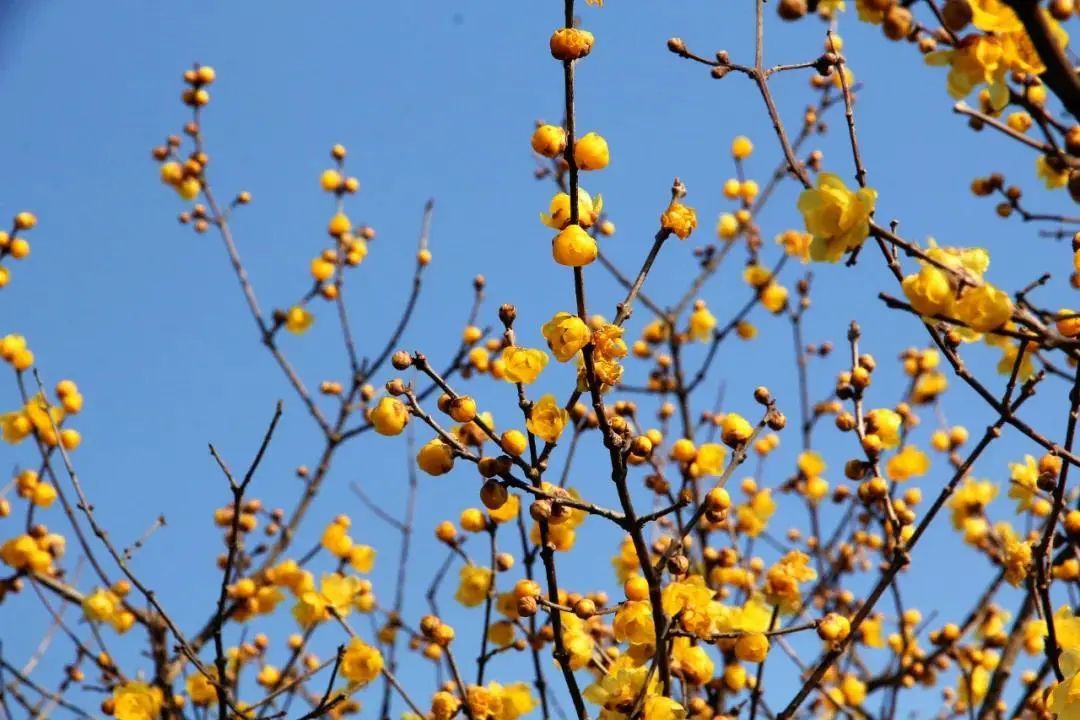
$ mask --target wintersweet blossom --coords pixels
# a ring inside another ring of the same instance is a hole
[[[799,196],[798,207],[803,216],[807,231],[813,236],[810,246],[810,257],[816,261],[836,262],[847,252],[858,248],[869,234],[869,221],[875,207],[877,192],[867,187],[852,192],[837,175],[830,173],[820,173],[815,188],[804,190]]]

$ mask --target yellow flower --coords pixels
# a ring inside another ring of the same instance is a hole
[[[293,306],[286,312],[284,323],[287,330],[294,334],[302,334],[308,330],[314,324],[314,315],[301,306]]]
[[[1015,587],[1019,587],[1027,577],[1032,561],[1032,545],[1018,537],[1012,527],[1006,521],[997,525],[998,534],[1001,540],[1002,554],[1002,562],[1005,572],[1005,580]]]
[[[955,313],[958,319],[962,320],[972,329],[978,332],[988,332],[1000,327],[1008,321],[1012,314],[1013,306],[1009,294],[988,283],[976,287],[966,289],[955,306]]]
[[[694,209],[677,201],[672,201],[661,217],[661,227],[673,233],[683,240],[687,239],[697,226],[697,218]]]
[[[496,523],[504,523],[516,518],[520,507],[520,498],[516,495],[510,494],[504,504],[498,508],[488,510],[489,515]]]
[[[948,504],[952,512],[952,522],[955,529],[964,529],[967,520],[982,516],[984,508],[996,497],[998,490],[996,486],[988,481],[979,481],[968,477],[963,484],[956,489]]]
[[[876,24],[881,24],[884,17],[884,11],[870,4],[870,0],[856,0],[856,7],[859,20],[865,22]]]
[[[1018,501],[1016,510],[1017,514],[1027,511],[1032,507],[1032,502],[1037,496],[1037,482],[1039,473],[1035,457],[1025,454],[1024,463],[1009,463],[1010,475],[1010,487],[1007,496]]]
[[[615,639],[620,642],[629,642],[633,644],[652,644],[655,639],[655,630],[650,603],[646,599],[637,601],[628,601],[622,605],[616,613],[613,623],[613,628]]]
[[[360,580],[353,576],[347,576],[336,572],[322,575],[320,587],[320,593],[327,609],[341,617],[347,616],[351,611],[354,600],[362,593]]]
[[[595,330],[593,336],[593,342],[596,356],[603,359],[612,360],[625,357],[628,351],[623,335],[624,331],[622,327],[608,323],[604,323]]]
[[[722,475],[725,465],[725,460],[727,451],[725,447],[717,443],[703,443],[697,450],[693,464],[696,469],[698,474],[717,476]]]
[[[650,688],[656,683],[656,677],[651,679],[646,664],[635,666],[632,658],[626,654],[615,659],[610,665],[606,673],[583,691],[583,697],[591,703],[602,706],[607,712],[620,713],[615,717],[621,717],[620,708],[631,707],[648,682]]]
[[[541,350],[514,346],[503,349],[502,358],[505,368],[503,378],[510,382],[528,384],[533,383],[549,361],[549,356]]]
[[[216,690],[212,682],[204,675],[198,672],[194,672],[188,676],[185,684],[188,694],[191,698],[192,702],[197,706],[205,706],[216,700]],[[210,675],[216,679],[216,668],[211,667],[209,670]]]
[[[563,128],[547,124],[538,126],[531,137],[531,146],[535,152],[545,157],[554,158],[562,154],[565,150],[567,143],[567,134]]]
[[[541,222],[552,229],[561,230],[567,227],[571,221],[571,211],[569,195],[565,193],[558,193],[552,198],[549,208],[549,212],[540,214]],[[586,228],[591,227],[598,219],[602,211],[603,203],[601,195],[597,195],[594,200],[584,189],[578,187],[578,224]]]
[[[594,37],[592,33],[578,28],[560,28],[554,32],[549,41],[550,50],[553,57],[563,61],[579,59],[588,55],[594,45]]]
[[[550,348],[559,362],[567,362],[590,342],[592,333],[587,324],[577,316],[566,312],[557,312],[551,320],[543,325],[541,331]]]
[[[788,230],[776,237],[776,242],[784,247],[785,253],[790,256],[799,258],[802,263],[807,263],[810,258],[810,247],[813,237],[811,234],[794,230]]]
[[[359,637],[353,637],[342,656],[340,670],[341,674],[353,684],[361,687],[367,684],[381,673],[383,668],[383,657],[378,648],[366,644]]]
[[[85,618],[93,622],[107,622],[119,608],[120,600],[112,591],[104,588],[98,588],[92,593],[85,596],[82,602],[82,607]]]
[[[552,242],[552,251],[553,259],[559,264],[570,267],[582,267],[594,262],[598,254],[598,246],[596,240],[578,225],[570,225],[557,234]]]
[[[1068,185],[1069,171],[1067,167],[1057,166],[1048,161],[1045,155],[1040,154],[1036,158],[1036,173],[1039,178],[1042,179],[1047,189],[1056,189]]]
[[[621,543],[619,549],[619,553],[612,558],[611,562],[617,579],[620,583],[624,583],[637,572],[640,566],[637,554],[632,541],[629,537],[625,537]]]
[[[22,411],[15,411],[0,415],[0,428],[4,441],[13,444],[19,443],[27,437],[33,430],[33,425],[28,417]]]
[[[831,173],[819,173],[816,188],[804,190],[799,196],[798,207],[803,216],[807,231],[813,236],[810,246],[810,257],[816,261],[837,262],[846,252],[859,248],[869,233],[869,219],[874,210],[877,194],[874,190],[864,187],[853,193],[839,177]]]
[[[1080,716],[1080,653],[1073,651],[1065,651],[1060,658],[1060,662],[1065,679],[1056,685],[1051,692],[1046,707],[1059,720],[1078,720]]]
[[[807,477],[820,476],[826,470],[826,465],[820,454],[814,451],[802,451],[797,458],[797,466],[801,473]]]
[[[643,716],[644,720],[685,720],[687,713],[686,709],[677,701],[671,698],[661,695],[652,695],[645,700],[643,711]]]
[[[1046,67],[1027,32],[1020,26],[1009,32],[995,32],[1002,42],[1003,50],[1002,62],[1010,70],[1038,76],[1046,71]],[[1046,24],[1050,41],[1063,49],[1067,47],[1069,39],[1068,35],[1045,9],[1038,8]],[[1043,89],[1040,84],[1028,88],[1029,99],[1031,90],[1035,88]]]
[[[955,293],[947,273],[937,267],[927,264],[922,267],[918,273],[911,274],[905,277],[902,282],[902,290],[914,309],[921,315],[925,317],[940,315],[947,316],[951,315],[955,297]]]
[[[427,473],[434,476],[443,475],[452,469],[454,461],[453,449],[439,438],[434,438],[422,447],[416,457],[418,466]]]
[[[868,412],[865,417],[867,432],[877,435],[884,447],[889,448],[898,446],[900,441],[900,430],[902,423],[900,415],[891,409],[883,408],[877,408]]]
[[[767,571],[765,579],[764,592],[766,600],[770,603],[780,607],[782,612],[792,612],[798,608],[801,602],[801,595],[799,583],[816,579],[817,575],[816,571],[808,567],[809,557],[800,551],[791,550]]]
[[[774,314],[780,313],[786,307],[789,293],[785,287],[775,282],[769,282],[765,287],[760,290],[759,297],[761,304],[768,310]]]
[[[715,316],[711,313],[703,301],[699,301],[695,305],[689,319],[689,327],[690,335],[694,340],[705,342],[711,339],[713,331],[717,323]]]
[[[1000,0],[968,0],[972,13],[972,25],[986,32],[1003,33],[1013,32],[1022,29],[1023,25],[1009,6]]]
[[[771,490],[765,489],[754,493],[748,504],[740,505],[736,511],[736,530],[750,537],[757,537],[765,528],[769,520],[776,510],[776,505],[771,496]]]
[[[493,574],[489,568],[472,565],[466,565],[461,568],[459,575],[459,587],[454,597],[463,605],[467,607],[473,607],[483,603],[491,587]]]
[[[546,393],[533,406],[526,424],[530,432],[549,443],[555,443],[561,435],[569,419],[569,413],[559,404],[554,395]]]
[[[523,682],[518,682],[504,686],[496,682],[490,682],[487,687],[488,691],[497,696],[500,700],[499,704],[500,712],[494,716],[494,720],[514,720],[532,711],[537,706],[537,700],[532,696],[529,685]]]
[[[867,693],[867,687],[865,683],[859,680],[857,676],[851,673],[846,673],[841,680],[839,687],[845,704],[851,707],[858,707],[865,701]]]
[[[570,667],[575,670],[583,668],[591,663],[596,642],[590,632],[586,623],[572,613],[561,613],[563,628],[563,638],[564,644],[570,656],[569,661]]]
[[[113,692],[113,700],[115,707],[113,714],[114,720],[157,720],[163,704],[163,698],[162,691],[158,688],[141,681],[130,681],[116,687]]]
[[[602,136],[595,132],[589,132],[575,143],[573,155],[576,164],[580,170],[587,171],[604,169],[609,165],[610,159],[608,144]]]
[[[913,477],[919,477],[926,474],[929,469],[930,461],[928,456],[914,445],[905,445],[901,451],[890,457],[886,465],[886,475],[894,481],[901,482]]]
[[[989,89],[990,105],[993,110],[1001,110],[1008,101],[1009,93],[1008,86],[1005,82],[1006,67],[1002,61],[1004,51],[1000,39],[990,35],[973,34],[961,39],[956,48],[932,52],[924,56],[927,64],[938,66],[950,65],[950,70],[947,80],[947,89],[952,97],[959,99],[966,97],[979,85],[986,84]]]
[[[691,685],[702,685],[712,679],[714,672],[714,664],[703,646],[691,644],[690,638],[684,637],[677,637],[674,641],[672,651],[672,670],[686,682]]]
[[[391,436],[400,434],[408,423],[409,419],[409,412],[404,403],[394,397],[384,396],[370,412],[370,420],[376,432],[382,435]]]
[[[348,556],[350,564],[356,571],[364,573],[370,573],[373,568],[376,555],[375,549],[368,545],[354,545],[351,550]]]

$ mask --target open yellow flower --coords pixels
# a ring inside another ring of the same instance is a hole
[[[354,685],[362,687],[379,675],[383,668],[383,657],[378,648],[366,644],[359,637],[353,637],[342,656],[340,673]]]
[[[557,441],[569,421],[569,414],[558,402],[553,394],[545,394],[533,406],[526,424],[530,432],[547,442],[552,443]]]
[[[502,357],[505,367],[504,379],[510,382],[528,384],[534,382],[548,362],[548,355],[541,350],[515,346],[511,346],[504,349]]]
[[[947,89],[950,95],[957,99],[965,98],[977,87],[984,84],[989,88],[990,105],[993,110],[1000,110],[1008,103],[1009,90],[1004,78],[1007,70],[1003,58],[1005,51],[1001,40],[995,36],[974,34],[963,38],[955,48],[931,52],[925,56],[926,63],[933,66],[949,66],[950,70],[947,79]]]
[[[803,216],[807,231],[813,236],[810,246],[810,257],[816,261],[836,262],[847,252],[858,248],[869,234],[869,221],[875,207],[877,192],[866,187],[852,192],[839,177],[831,173],[820,173],[815,188],[804,190],[799,196],[798,207]]]
[[[116,687],[113,693],[113,699],[115,706],[113,717],[117,720],[156,720],[159,716],[163,703],[163,696],[160,688],[152,686],[142,681],[130,681]]]
[[[592,333],[587,324],[577,316],[567,312],[557,312],[551,320],[543,325],[541,331],[554,355],[559,362],[567,362],[590,342]]]

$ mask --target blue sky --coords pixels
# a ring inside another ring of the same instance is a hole
[[[444,359],[457,345],[477,272],[489,279],[483,324],[492,324],[500,302],[518,304],[521,342],[540,345],[539,324],[572,304],[570,274],[549,261],[549,231],[536,220],[553,193],[549,182],[536,182],[527,140],[534,120],[561,118],[561,71],[546,53],[547,36],[561,19],[561,3],[472,1],[393,3],[274,3],[24,2],[8,2],[0,38],[0,91],[8,101],[0,119],[0,216],[31,208],[40,218],[30,258],[14,267],[2,331],[26,334],[47,382],[71,376],[87,397],[75,462],[100,516],[120,544],[133,541],[163,512],[169,523],[139,553],[134,564],[186,628],[204,621],[216,592],[219,537],[210,530],[210,511],[227,501],[227,488],[205,448],[212,441],[235,468],[249,461],[278,398],[285,400],[285,419],[252,490],[270,506],[291,506],[300,489],[292,469],[316,461],[319,436],[257,338],[217,237],[197,236],[174,220],[183,203],[159,182],[149,150],[187,119],[179,100],[182,71],[197,60],[219,71],[205,121],[213,182],[221,194],[250,190],[255,202],[235,214],[237,240],[265,308],[287,304],[308,287],[307,263],[325,244],[324,227],[333,205],[317,186],[331,143],[349,146],[348,169],[363,185],[347,207],[353,218],[378,229],[369,257],[349,280],[353,316],[364,353],[380,347],[405,301],[423,203],[434,197],[433,253],[418,311],[402,345]],[[730,208],[719,187],[731,175],[730,138],[745,133],[757,143],[747,171],[763,182],[781,157],[756,90],[740,76],[718,81],[664,49],[667,38],[678,35],[702,55],[726,48],[737,61],[752,59],[752,3],[609,1],[604,9],[580,8],[598,44],[578,73],[578,128],[603,132],[613,149],[610,169],[583,178],[620,228],[603,250],[626,271],[635,270],[648,247],[673,177],[684,180],[702,223],[696,236],[665,247],[646,288],[662,303],[679,297],[692,275],[691,249],[711,241],[716,215]],[[994,217],[990,200],[974,198],[967,187],[973,176],[999,170],[1029,193],[1033,209],[1068,211],[1065,193],[1038,192],[1032,155],[987,132],[975,136],[952,111],[942,71],[924,66],[913,47],[889,42],[849,14],[840,22],[848,58],[861,84],[857,122],[870,183],[879,190],[878,220],[898,219],[905,237],[992,248],[991,280],[1015,289],[1050,268],[1057,284],[1043,296],[1048,307],[1067,303],[1068,246],[1038,237],[1036,227]],[[880,358],[871,403],[894,404],[904,382],[892,358],[926,337],[913,319],[884,312],[877,291],[898,292],[873,251],[854,268],[814,266],[814,306],[807,318],[807,341],[841,340],[851,318],[863,323],[865,349]],[[347,488],[355,481],[392,508],[404,502],[405,441],[366,438],[343,451],[298,548],[307,548],[333,513],[350,511],[357,540],[383,548],[373,580],[388,600],[397,555],[393,532],[364,510]],[[752,344],[725,343],[702,398],[726,385],[725,409],[753,413],[752,387],[767,383],[791,418],[797,413],[790,330],[782,319],[758,317],[762,335]],[[990,570],[967,554],[944,524],[929,535],[904,581],[906,601],[951,620],[967,606],[942,578],[980,588]],[[420,597],[444,554],[429,538],[435,522],[476,503],[476,476],[465,467],[442,479],[423,478],[409,613],[422,612]],[[282,343],[310,387],[346,371],[331,310],[325,307],[312,333]],[[617,536],[588,523],[583,553],[564,561],[561,580],[581,591],[614,583],[605,570]],[[768,12],[766,64],[806,60],[819,54],[826,26],[813,19],[785,26]],[[27,595],[5,604],[4,654],[17,665],[30,653],[45,623]],[[571,484],[600,504],[615,505],[600,452],[589,451],[575,463]],[[702,294],[722,323],[748,296],[734,262]],[[806,74],[790,73],[773,81],[785,121],[796,128],[810,97]],[[832,131],[815,144],[824,151],[825,167],[849,179],[853,173],[839,109],[825,117]],[[481,378],[465,384],[504,428],[516,418],[511,388]],[[989,451],[975,474],[1005,482],[1008,464],[1036,448],[1011,435]],[[1048,382],[1031,415],[1049,435],[1062,432],[1064,387]],[[799,223],[789,183],[760,218],[767,238]],[[598,265],[586,270],[591,311],[611,314],[621,293]],[[992,418],[960,387],[945,402],[949,422],[967,422],[974,433]],[[834,482],[853,448],[828,431],[818,434]],[[789,432],[764,481],[775,486],[789,475],[798,438]],[[839,355],[813,365],[813,397],[823,397],[845,360]],[[408,662],[401,678],[420,699],[433,688],[423,662]],[[573,380],[569,367],[551,367],[536,389],[561,395]],[[448,612],[468,649],[479,629],[480,613]],[[71,653],[56,646],[35,673],[52,683]],[[969,354],[973,368],[991,372],[997,352],[975,347]],[[789,498],[773,530],[805,522]],[[521,662],[510,658],[491,675],[501,681],[522,677]],[[11,467],[32,462],[26,445],[2,450]],[[947,477],[941,459],[923,486],[928,497]],[[265,625],[280,645],[292,622],[283,616]],[[790,663],[775,662],[776,684],[791,683]],[[315,645],[326,654],[338,639],[324,630]],[[137,664],[133,636],[116,649]],[[0,392],[5,408],[17,402],[12,382]],[[646,317],[640,310],[629,326],[635,336]]]

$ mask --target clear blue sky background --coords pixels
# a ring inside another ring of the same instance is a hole
[[[343,142],[363,191],[348,204],[351,216],[378,229],[369,257],[349,281],[354,320],[365,353],[380,347],[405,300],[423,202],[435,197],[431,265],[416,317],[402,345],[442,359],[456,346],[477,271],[489,278],[485,325],[501,302],[518,304],[522,343],[542,344],[538,328],[554,311],[572,307],[570,274],[550,261],[550,232],[536,220],[552,195],[551,183],[534,181],[528,138],[534,120],[561,118],[561,70],[547,55],[547,36],[562,19],[559,2],[279,3],[115,2],[6,3],[0,31],[0,138],[0,216],[31,208],[41,216],[30,258],[17,266],[3,296],[3,329],[27,335],[47,382],[73,377],[86,395],[86,411],[74,422],[86,439],[74,460],[100,516],[120,545],[133,541],[163,512],[169,522],[136,557],[135,567],[187,629],[205,621],[218,587],[213,558],[222,548],[210,512],[227,501],[227,488],[205,448],[212,441],[235,467],[248,463],[278,398],[285,399],[285,418],[252,490],[270,506],[291,507],[300,489],[292,469],[315,461],[320,438],[259,341],[216,236],[197,236],[174,220],[184,204],[160,183],[149,150],[184,123],[180,74],[195,61],[215,65],[219,77],[205,121],[215,186],[221,194],[250,189],[256,200],[235,215],[234,230],[264,308],[289,303],[309,286],[307,263],[326,243],[324,228],[332,203],[317,185],[331,143]],[[684,179],[703,225],[694,237],[666,246],[646,288],[661,303],[678,297],[691,277],[691,249],[711,241],[716,215],[729,207],[719,188],[732,171],[727,147],[735,134],[748,134],[758,145],[748,172],[763,182],[781,157],[755,89],[740,76],[719,82],[665,50],[666,38],[680,36],[705,56],[724,47],[739,61],[752,58],[752,3],[609,0],[605,9],[579,8],[598,45],[579,71],[579,127],[601,131],[613,147],[611,168],[585,178],[620,228],[603,248],[627,272],[636,269],[649,244],[674,175]],[[1061,305],[1071,257],[1066,245],[1037,237],[1036,227],[994,218],[991,202],[968,192],[971,177],[998,169],[1030,192],[1034,210],[1068,210],[1068,197],[1037,192],[1033,156],[990,134],[974,135],[951,109],[942,71],[925,67],[912,46],[887,43],[850,13],[841,19],[847,54],[860,82],[859,132],[871,184],[880,191],[878,220],[897,218],[906,237],[992,248],[991,280],[1015,289],[1050,268],[1060,289],[1045,293],[1047,306]],[[881,361],[870,404],[892,405],[904,382],[892,360],[901,348],[926,341],[915,320],[881,310],[877,290],[896,291],[874,250],[854,268],[815,267],[814,307],[807,316],[807,341],[838,340],[854,317],[865,327],[864,347]],[[405,441],[366,438],[344,451],[297,547],[307,549],[333,513],[351,512],[356,540],[382,547],[373,580],[388,601],[396,561],[394,534],[359,505],[347,486],[358,481],[393,510],[404,498]],[[791,418],[798,414],[787,321],[757,316],[763,332],[753,344],[726,343],[702,397],[727,384],[725,409],[754,414],[751,388],[767,383]],[[904,584],[907,601],[953,621],[989,575],[986,562],[961,549],[945,518],[919,549]],[[463,466],[447,478],[424,478],[407,611],[414,620],[423,610],[421,595],[443,555],[430,537],[433,524],[476,502],[476,474]],[[324,306],[312,333],[282,343],[310,387],[346,371],[333,317]],[[569,589],[616,588],[607,566],[618,536],[589,522],[577,558],[562,563],[562,580]],[[31,652],[46,622],[27,592],[0,607],[4,655],[19,666]],[[768,11],[766,63],[803,61],[819,54],[826,27],[816,20],[784,26]],[[600,453],[589,451],[576,463],[571,483],[600,504],[616,504]],[[702,294],[723,323],[748,295],[735,261]],[[511,388],[482,379],[466,385],[504,428],[517,423]],[[783,118],[795,129],[808,102],[807,75],[792,73],[774,80]],[[828,169],[852,178],[841,110],[826,116],[834,131],[819,141]],[[1008,463],[1036,449],[1013,436],[987,453],[977,472],[1005,484]],[[1062,431],[1064,386],[1048,383],[1030,416],[1051,436]],[[587,269],[590,311],[611,313],[620,293],[598,265]],[[767,238],[799,223],[789,184],[761,219]],[[946,402],[948,418],[978,431],[990,418],[960,387]],[[789,430],[764,482],[776,486],[789,475],[799,439]],[[827,430],[818,435],[834,482],[853,449]],[[448,611],[463,640],[461,658],[473,658],[481,614]],[[844,362],[842,354],[813,365],[812,397],[823,397]],[[777,660],[767,676],[774,704],[785,700],[793,683],[790,662]],[[423,662],[409,661],[401,679],[423,703],[433,686]],[[51,685],[71,655],[59,640],[33,676]],[[564,394],[573,370],[552,366],[534,389]],[[272,632],[276,662],[292,621],[285,615],[255,626]],[[509,658],[490,675],[504,681],[526,676],[521,661]],[[30,445],[2,450],[9,468],[34,462]],[[772,529],[806,522],[790,497]],[[948,476],[941,458],[922,485],[929,498]],[[135,667],[139,630],[113,647]],[[987,372],[997,351],[973,348],[972,366]],[[324,628],[315,646],[327,655],[339,638]],[[5,409],[18,401],[13,382],[0,393]],[[0,523],[4,538],[17,531],[15,518]],[[647,314],[640,310],[629,325],[636,336]],[[58,508],[42,519],[63,526]]]

